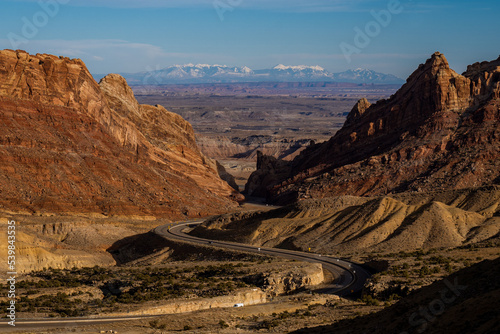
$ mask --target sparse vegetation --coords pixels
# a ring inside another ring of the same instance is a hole
[[[223,320],[220,320],[219,322],[219,326],[222,328],[226,328],[230,326]]]
[[[132,305],[181,297],[189,295],[199,297],[212,297],[226,295],[240,288],[250,286],[252,283],[244,279],[248,274],[248,264],[238,263],[223,263],[219,265],[196,266],[173,269],[164,267],[154,268],[149,267],[143,268],[126,267],[118,268],[104,268],[98,267],[62,270],[58,269],[48,269],[30,274],[28,278],[17,283],[17,288],[21,296],[17,304],[18,312],[45,313],[65,317],[73,317],[99,313],[103,311],[117,311],[124,305]],[[100,298],[94,298],[94,294],[89,291],[85,292],[81,289],[98,289],[102,293]],[[7,307],[6,301],[2,301],[0,307]],[[66,289],[79,289],[68,294]]]
[[[362,302],[366,304],[367,305],[373,306],[377,306],[380,305],[380,301],[379,300],[375,298],[370,295],[365,295],[361,298],[360,297],[359,302]]]
[[[280,321],[276,319],[267,319],[263,321],[262,321],[260,325],[261,328],[264,328],[269,330],[273,328],[278,326],[280,323]]]
[[[160,322],[156,319],[151,321],[150,320],[149,324],[151,328],[157,328],[159,323]]]
[[[366,286],[367,288],[365,293],[388,306],[392,305],[398,299],[408,296],[411,291],[418,289],[464,268],[472,265],[481,261],[485,258],[494,258],[496,255],[495,249],[488,250],[492,247],[474,247],[470,246],[464,247],[460,247],[448,249],[443,248],[441,249],[418,250],[410,252],[386,253],[371,253],[366,261],[385,261],[389,263],[389,267],[384,271],[374,274],[369,280],[370,284]],[[368,298],[363,298],[358,301],[363,302],[367,305],[374,305],[375,301]],[[470,249],[480,249],[483,251],[479,254],[469,252]]]

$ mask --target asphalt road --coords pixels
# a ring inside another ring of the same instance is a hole
[[[110,324],[118,322],[137,320],[156,317],[158,316],[132,316],[128,317],[120,317],[80,318],[70,318],[48,319],[16,319],[15,326],[8,325],[7,321],[11,321],[6,319],[1,319],[0,324],[0,333],[14,333],[17,331],[35,330],[55,328],[70,331],[71,328],[79,326]]]
[[[203,222],[203,220],[193,220],[180,223],[167,224],[158,227],[153,230],[155,233],[169,239],[175,239],[208,246],[220,247],[228,249],[236,250],[274,256],[302,261],[322,264],[324,270],[329,271],[336,278],[330,286],[323,288],[320,292],[339,295],[340,296],[347,296],[351,294],[360,292],[366,280],[370,275],[364,268],[354,263],[342,259],[330,257],[312,253],[273,248],[259,247],[251,245],[206,239],[195,237],[182,232],[187,227],[192,227]]]
[[[322,264],[324,270],[330,271],[335,278],[333,283],[315,292],[334,294],[341,296],[346,296],[361,291],[365,280],[370,276],[368,272],[358,265],[344,260],[324,256],[317,254],[293,251],[273,248],[259,247],[254,246],[199,238],[188,235],[182,232],[188,225],[192,226],[203,223],[203,219],[178,223],[162,225],[154,229],[155,233],[166,238],[187,241],[207,246],[211,246],[275,256],[302,261]],[[68,329],[74,327],[84,325],[97,325],[148,318],[148,316],[81,318],[47,319],[17,319],[15,327],[9,326],[6,319],[0,319],[0,333],[11,333],[31,329],[64,328]]]

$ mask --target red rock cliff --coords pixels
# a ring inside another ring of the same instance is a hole
[[[191,216],[206,215],[220,212],[235,204],[231,199],[235,192],[218,177],[216,164],[202,155],[196,145],[193,131],[189,123],[160,106],[139,105],[126,81],[118,75],[109,75],[97,84],[82,61],[42,54],[32,55],[22,51],[0,50],[0,157],[1,209],[14,212],[47,213],[98,213],[108,215],[158,215],[175,218],[187,215]]]
[[[273,170],[272,175],[287,175],[266,182],[267,194],[273,201],[286,202],[308,197],[325,197],[344,194],[359,195],[376,195],[393,192],[432,190],[438,188],[461,188],[485,185],[498,182],[500,167],[500,111],[500,59],[471,65],[462,76],[450,69],[446,57],[436,52],[425,64],[420,65],[398,92],[389,99],[380,101],[372,105],[363,99],[353,109],[341,130],[327,142],[309,147],[290,164],[279,170]],[[250,179],[248,188],[258,189],[264,179],[262,171],[257,171]]]

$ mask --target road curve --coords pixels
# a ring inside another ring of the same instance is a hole
[[[258,247],[250,245],[197,238],[181,232],[188,225],[194,225],[201,224],[204,220],[194,220],[183,222],[163,225],[158,227],[153,230],[156,234],[169,239],[175,239],[204,245],[213,246],[242,251],[275,256],[302,261],[322,264],[324,270],[331,272],[335,278],[334,282],[330,285],[318,291],[320,292],[345,296],[361,291],[364,283],[370,275],[367,271],[357,264],[340,259],[333,258],[317,254],[279,249],[274,248]],[[69,328],[81,325],[94,325],[149,318],[155,316],[125,316],[123,317],[103,317],[95,318],[91,317],[79,318],[49,319],[18,319],[14,328],[7,324],[7,319],[0,319],[0,333],[12,333],[18,330],[49,328],[61,328],[61,326],[65,326]]]
[[[262,247],[238,243],[205,239],[192,236],[182,232],[187,226],[191,227],[202,223],[204,220],[193,220],[189,221],[167,224],[155,228],[153,232],[160,236],[170,239],[175,239],[204,245],[205,246],[213,246],[242,251],[281,257],[289,259],[322,264],[324,270],[329,271],[335,278],[334,282],[327,287],[323,288],[320,292],[345,296],[361,291],[366,280],[370,275],[364,268],[354,263],[340,259],[312,253],[294,251],[282,249]]]

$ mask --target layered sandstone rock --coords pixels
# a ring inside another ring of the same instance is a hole
[[[272,296],[276,296],[294,292],[309,288],[323,283],[325,279],[323,269],[321,264],[307,264],[309,265],[296,268],[295,270],[287,272],[278,272],[262,274],[259,278],[262,282],[263,288]]]
[[[83,217],[69,217],[65,216],[51,217],[30,217],[24,216],[15,218],[16,224],[16,273],[26,273],[50,268],[65,269],[77,267],[110,266],[117,264],[111,254],[106,251],[116,240],[128,237],[137,233],[136,228],[128,224],[104,222],[95,222]],[[0,244],[0,260],[0,278],[5,278],[8,271],[7,262],[8,246],[6,242]],[[0,233],[7,236],[7,219],[0,217]],[[42,222],[32,222],[36,219]]]
[[[167,302],[160,306],[147,307],[140,309],[126,312],[121,312],[108,314],[109,317],[130,316],[161,315],[170,314],[185,313],[210,309],[221,308],[226,308],[233,307],[237,304],[242,304],[246,306],[262,304],[266,303],[267,299],[266,293],[259,289],[253,288],[246,288],[244,289],[240,289],[231,295],[225,296],[221,296],[210,298],[198,298],[186,300],[176,300],[169,302]]]
[[[231,138],[220,136],[198,135],[197,142],[202,152],[207,156],[217,159],[242,159],[252,161],[257,159],[258,152],[262,152],[266,155],[285,160],[292,160],[311,143],[311,139],[304,139],[282,138],[271,136],[257,135],[244,138],[235,137]]]
[[[124,79],[117,75],[109,75],[97,84],[81,60],[42,54],[32,55],[22,51],[0,50],[0,154],[2,161],[0,168],[0,184],[2,188],[0,207],[3,211],[44,214],[51,213],[92,213],[112,215],[160,216],[173,218],[206,215],[223,211],[236,204],[231,198],[239,195],[219,177],[215,161],[205,158],[196,145],[193,131],[189,123],[160,106],[139,105]]]
[[[342,129],[327,142],[309,147],[290,163],[274,164],[280,167],[270,171],[258,170],[250,178],[248,188],[259,189],[266,188],[266,192],[272,201],[283,203],[305,198],[318,198],[344,194],[359,195],[377,195],[395,192],[474,187],[498,182],[500,174],[500,60],[471,65],[462,76],[451,70],[445,56],[436,52],[426,63],[421,65],[408,79],[405,85],[388,100],[382,100],[371,106],[367,100],[362,100],[354,107]]]

